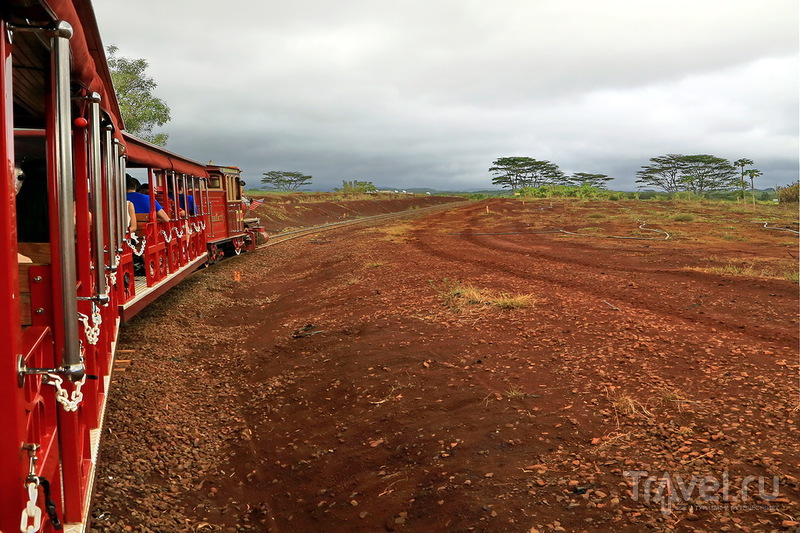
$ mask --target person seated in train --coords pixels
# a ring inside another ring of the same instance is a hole
[[[143,183],[138,187],[136,192],[149,196],[150,188],[150,187],[149,183]]]
[[[127,200],[133,204],[135,214],[149,214],[151,205],[149,196],[136,192],[140,182],[131,176],[126,174],[126,194]],[[170,220],[169,216],[164,210],[157,200],[153,200],[155,203],[155,208],[157,220],[167,222]]]
[[[23,181],[16,196],[17,230],[17,237],[19,242],[50,242],[49,212],[47,188],[47,167],[45,159],[32,159],[21,163],[22,174],[17,177]]]
[[[18,194],[21,189],[22,185],[22,177],[23,173],[21,167],[15,167],[15,195]],[[32,263],[32,259],[18,252],[18,263]]]
[[[180,216],[185,216],[186,212],[191,216],[197,215],[196,208],[193,196],[191,195],[186,195],[182,184],[179,180],[178,185],[178,194],[179,200]],[[170,191],[169,198],[173,200],[174,196]]]
[[[129,200],[127,200],[128,226],[128,230],[131,234],[137,229],[138,225],[135,210],[133,203]]]

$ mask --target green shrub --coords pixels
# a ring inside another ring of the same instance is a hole
[[[777,189],[779,201],[781,203],[798,203],[799,199],[800,186],[800,182],[796,182],[788,186],[782,187],[778,187]]]
[[[520,195],[524,197],[545,198],[570,198],[593,199],[606,199],[613,195],[618,195],[619,193],[585,185],[581,186],[555,185],[546,184],[539,187],[524,187],[519,190]]]

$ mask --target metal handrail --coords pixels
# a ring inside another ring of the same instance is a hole
[[[71,381],[81,380],[85,374],[79,336],[77,316],[77,275],[75,245],[74,179],[73,170],[71,123],[70,58],[69,39],[72,35],[70,24],[62,21],[57,24],[61,31],[51,36],[51,48],[53,69],[55,121],[54,135],[56,188],[58,196],[58,222],[59,226],[58,245],[61,280],[61,295],[63,314],[63,323],[64,345],[62,356],[62,371]]]
[[[112,126],[108,124],[105,128],[105,157],[104,174],[108,204],[108,215],[106,218],[108,234],[107,253],[108,251],[108,265],[107,270],[113,273],[117,271],[118,267],[118,262],[116,258],[116,251],[117,247],[114,241],[117,234],[116,225],[116,217],[111,215],[116,211],[116,199],[113,176],[115,172],[114,167],[112,133]]]
[[[103,219],[103,194],[100,117],[100,96],[97,92],[90,94],[91,104],[90,112],[91,126],[89,141],[90,163],[90,176],[92,188],[92,233],[94,244],[94,263],[96,292],[95,299],[102,305],[108,304],[109,299],[105,273],[104,234],[102,223]]]

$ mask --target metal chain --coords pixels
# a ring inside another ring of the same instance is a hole
[[[172,227],[168,235],[165,230],[161,230],[160,233],[163,236],[166,243],[170,243],[173,238],[173,232],[179,239],[183,237],[185,233],[180,231],[176,228]]]
[[[38,478],[34,481],[27,483],[28,501],[21,514],[20,529],[20,533],[35,533],[39,531],[41,527],[41,517],[42,513],[41,508],[37,506],[38,494]],[[31,519],[33,519],[33,524],[29,524]]]
[[[111,285],[116,285],[117,275],[116,277],[116,272],[109,272],[108,275],[108,284]],[[115,264],[119,266],[120,259],[120,255],[116,253],[115,258]]]
[[[81,323],[83,323],[85,336],[90,345],[96,345],[99,339],[100,333],[100,326],[102,323],[102,317],[100,313],[100,309],[93,300],[92,305],[92,312],[91,316],[92,326],[89,326],[89,317],[79,312],[78,313],[78,318]]]
[[[81,389],[86,380],[86,375],[79,381],[75,383],[75,390],[70,395],[62,386],[63,378],[55,374],[45,374],[48,378],[47,382],[56,388],[56,399],[58,403],[61,403],[65,411],[69,412],[76,411],[80,403],[83,399],[83,394]]]
[[[142,236],[140,245],[138,251],[133,242],[139,243],[139,239],[137,235],[133,232],[131,232],[131,239],[125,239],[125,242],[128,246],[133,252],[137,256],[142,256],[145,250],[146,242],[146,236]]]

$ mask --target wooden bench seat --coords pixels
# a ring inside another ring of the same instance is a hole
[[[50,248],[50,243],[32,243],[20,242],[18,245],[18,253],[27,257],[33,262],[18,264],[18,278],[20,298],[20,308],[21,324],[23,327],[32,325],[32,316],[33,312],[31,304],[31,268],[51,265]]]

